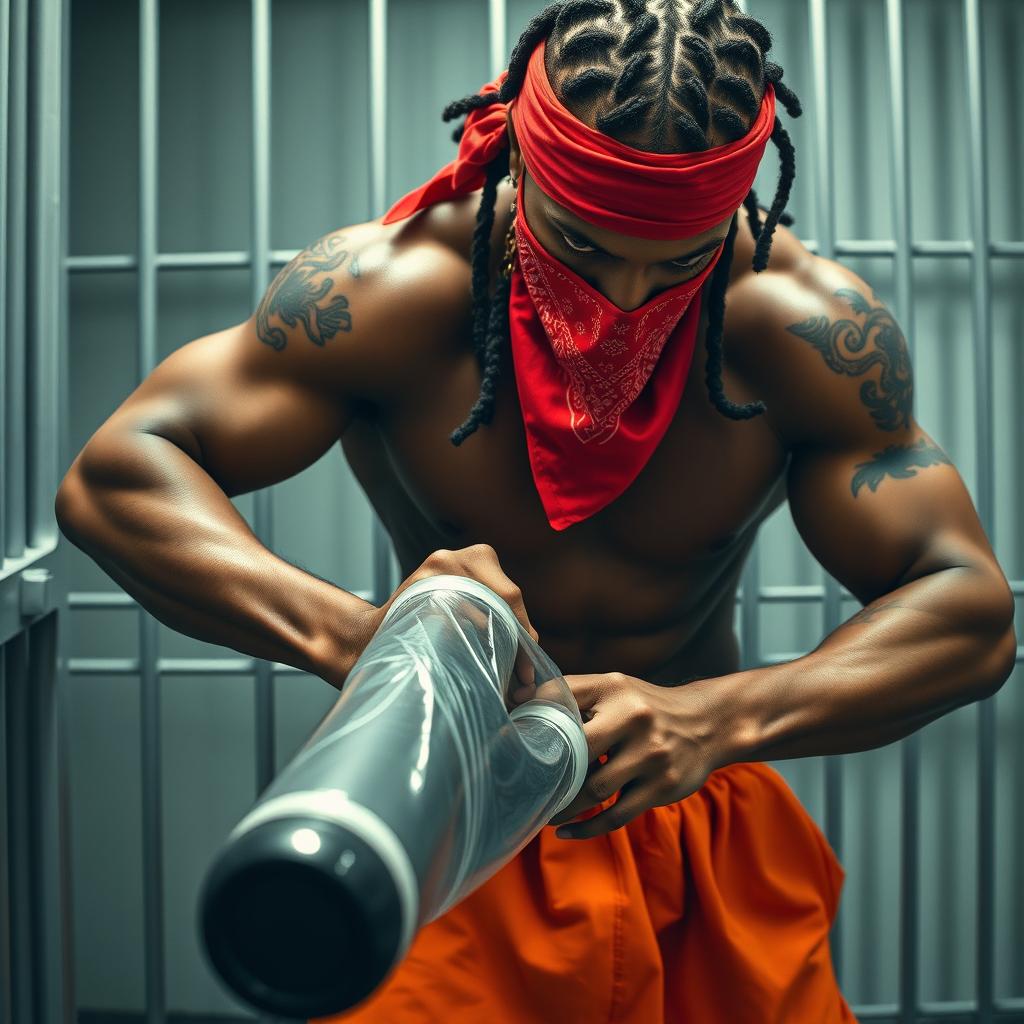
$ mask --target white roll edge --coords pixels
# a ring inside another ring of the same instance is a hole
[[[573,751],[574,759],[574,774],[572,783],[566,795],[553,813],[552,818],[569,805],[579,792],[585,780],[589,762],[588,749],[584,732],[566,709],[552,703],[528,701],[510,711],[509,716],[512,721],[524,718],[538,718],[548,723],[564,735]]]
[[[402,915],[401,944],[395,964],[403,959],[412,941],[419,907],[419,895],[415,874],[407,852],[392,829],[377,815],[363,805],[352,802],[341,789],[297,791],[283,794],[257,806],[238,823],[229,835],[229,842],[260,824],[273,819],[304,814],[322,817],[347,827],[377,852],[390,874],[399,897]]]

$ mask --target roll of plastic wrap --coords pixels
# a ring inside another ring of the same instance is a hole
[[[451,908],[514,857],[579,790],[587,771],[587,749],[579,710],[564,678],[498,595],[478,582],[458,576],[435,576],[416,582],[401,593],[351,671],[337,701],[300,750],[234,828],[212,862],[200,895],[199,931],[211,966],[237,995],[259,1010],[297,1018],[341,1013],[373,994],[403,958],[419,928]],[[519,704],[511,696],[525,686],[531,698]]]

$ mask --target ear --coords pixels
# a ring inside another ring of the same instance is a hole
[[[510,108],[506,113],[506,120],[509,145],[509,160],[510,174],[517,178],[521,178],[523,171],[523,165],[521,153],[517,141],[511,112]]]

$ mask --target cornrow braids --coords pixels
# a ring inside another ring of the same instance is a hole
[[[671,0],[652,11],[647,0],[556,0],[531,19],[512,51],[505,80],[497,91],[467,96],[445,106],[442,116],[446,122],[497,102],[508,103],[520,93],[531,54],[542,39],[547,39],[546,69],[555,93],[578,117],[624,144],[654,152],[699,152],[744,136],[757,117],[765,88],[771,83],[779,103],[791,117],[801,116],[801,101],[782,81],[783,68],[767,58],[773,37],[762,23],[740,11],[732,0]],[[508,352],[508,303],[511,280],[499,273],[490,296],[491,237],[498,184],[508,172],[508,149],[503,149],[487,168],[471,248],[474,348],[482,373],[480,394],[464,422],[449,437],[458,446],[482,425],[492,423],[497,383]],[[737,405],[725,396],[722,378],[725,303],[739,214],[733,216],[721,255],[707,285],[706,384],[710,399],[721,414],[737,421],[764,413],[763,401]],[[787,131],[776,117],[771,137],[780,155],[780,174],[775,194],[767,211],[762,211],[752,188],[742,203],[755,244],[752,266],[755,273],[766,269],[776,226],[793,222],[785,211],[795,174],[795,152]],[[460,140],[465,124],[454,129],[453,140]]]

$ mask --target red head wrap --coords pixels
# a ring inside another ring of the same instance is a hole
[[[439,171],[431,180],[402,198],[386,214],[382,223],[389,224],[437,202],[467,194],[483,186],[486,167],[507,144],[506,113],[510,106],[517,138],[529,172],[543,192],[583,220],[621,234],[660,240],[680,239],[699,234],[718,224],[741,205],[750,189],[775,122],[774,86],[767,84],[759,113],[749,132],[739,140],[701,152],[677,154],[654,153],[629,147],[586,125],[563,106],[552,90],[544,65],[545,40],[540,42],[531,55],[520,94],[509,104],[498,103],[469,113],[456,159]],[[508,76],[505,70],[493,82],[483,85],[481,94],[497,91]]]

